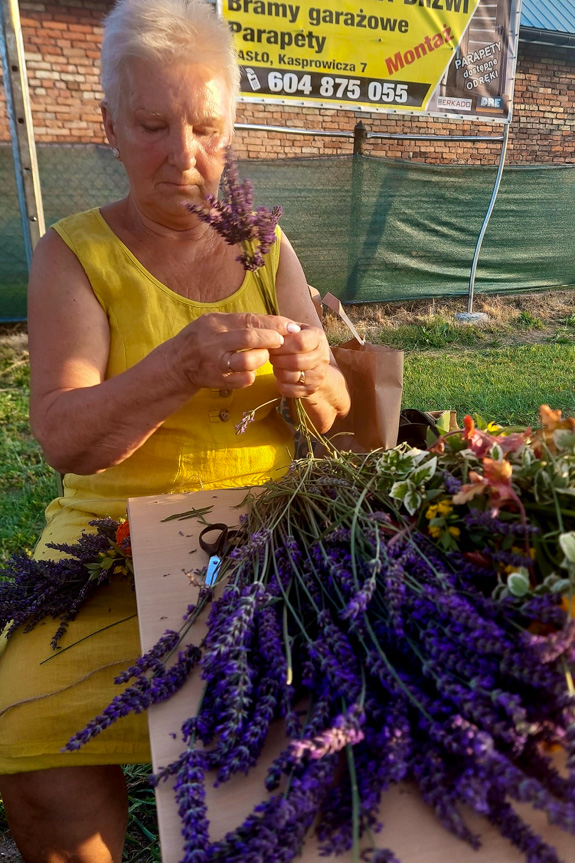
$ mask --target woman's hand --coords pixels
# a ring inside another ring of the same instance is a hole
[[[254,383],[257,370],[270,360],[275,363],[286,342],[292,346],[291,339],[298,339],[288,351],[292,359],[286,360],[295,370],[299,355],[305,352],[310,358],[306,360],[306,370],[316,363],[312,355],[318,339],[310,336],[300,340],[300,327],[287,317],[246,313],[215,313],[204,315],[188,325],[175,337],[162,346],[167,363],[184,389],[192,391],[202,388],[242,389]],[[286,372],[286,385],[291,375]],[[301,384],[297,394],[302,395]],[[294,375],[292,371],[291,378],[293,383]]]
[[[328,432],[337,416],[343,416],[349,411],[350,399],[346,383],[331,354],[323,329],[319,325],[318,316],[313,304],[305,276],[295,253],[286,237],[282,233],[282,243],[276,285],[279,310],[285,315],[299,323],[302,331],[286,336],[283,346],[269,353],[282,394],[289,398],[305,398],[305,410],[314,428],[321,432]]]
[[[309,397],[322,388],[330,365],[330,352],[328,342],[322,329],[308,324],[301,324],[299,332],[287,334],[282,345],[270,351],[269,356],[281,394],[288,398],[296,398]]]

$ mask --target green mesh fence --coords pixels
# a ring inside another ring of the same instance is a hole
[[[491,196],[497,168],[469,166],[443,167],[393,161],[381,158],[344,156],[281,160],[252,160],[241,163],[241,172],[255,183],[256,204],[283,204],[282,225],[298,253],[310,282],[322,292],[330,290],[346,302],[390,301],[466,294],[475,246]],[[575,285],[575,231],[571,216],[575,208],[575,166],[527,167],[507,166],[499,194],[483,244],[476,280],[476,292],[516,292]],[[68,214],[121,197],[128,189],[122,167],[105,147],[45,145],[37,149],[47,226]],[[25,318],[26,267],[11,152],[8,146],[0,148],[0,320]]]
[[[454,166],[447,167],[392,161],[377,157],[348,157],[250,163],[246,166],[263,203],[279,202],[285,207],[282,224],[297,250],[310,283],[321,291],[330,290],[346,302],[388,301],[467,294],[474,249],[492,194],[497,167]],[[575,166],[553,167],[507,167],[481,251],[476,281],[476,292],[512,292],[575,285],[575,227],[571,216],[575,203]]]
[[[109,148],[96,146],[75,146],[39,145],[37,152],[46,226],[69,214],[107,203],[126,194],[128,188],[124,170],[120,163],[112,157]],[[27,268],[11,147],[0,145],[0,267],[0,321],[24,320],[26,316],[26,298]]]

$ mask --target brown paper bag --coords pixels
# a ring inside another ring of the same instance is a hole
[[[354,336],[351,340],[332,349],[336,361],[347,382],[351,397],[351,410],[347,417],[336,420],[327,436],[338,449],[359,452],[367,452],[381,447],[390,448],[396,445],[401,407],[404,352],[387,346],[370,344],[361,337],[348,317],[338,299],[329,293],[323,299],[323,303],[334,312],[347,324]]]

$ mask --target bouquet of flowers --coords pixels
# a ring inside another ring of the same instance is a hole
[[[539,430],[480,429],[467,417],[463,429],[440,438],[430,452],[402,447],[362,455],[332,451],[328,458],[299,458],[285,477],[253,497],[243,528],[246,540],[222,562],[218,588],[202,587],[198,604],[187,609],[180,632],[167,632],[157,645],[117,681],[131,684],[66,747],[73,751],[132,709],[138,711],[171,696],[191,672],[201,675],[206,686],[199,710],[181,726],[182,755],[155,777],[156,783],[172,775],[185,839],[185,861],[293,860],[314,823],[323,855],[355,850],[356,858],[391,863],[397,859],[379,838],[378,807],[386,787],[411,777],[444,826],[476,848],[481,840],[468,828],[461,810],[462,803],[482,814],[534,863],[558,861],[557,853],[536,835],[513,807],[514,801],[545,810],[551,822],[575,834],[575,701],[570,669],[575,656],[575,625],[571,615],[574,567],[575,517],[569,501],[575,490],[575,423],[544,407]],[[272,722],[283,719],[289,742],[267,772],[268,795],[246,821],[218,842],[210,842],[204,783],[222,783],[238,772],[247,773],[259,758]],[[193,644],[193,621],[210,601],[209,630],[203,644]],[[568,756],[565,773],[555,768],[548,752],[559,746]]]
[[[415,452],[384,456],[380,463],[380,472],[386,476],[388,493],[425,533],[441,547],[456,566],[474,565],[477,577],[495,598],[540,596],[549,592],[561,595],[566,609],[573,589],[573,566],[575,562],[575,510],[571,504],[575,490],[575,419],[562,417],[561,412],[544,405],[540,409],[541,427],[534,435],[532,430],[505,429],[493,424],[480,429],[471,417],[465,417],[463,431],[448,434],[432,446],[430,454]]]

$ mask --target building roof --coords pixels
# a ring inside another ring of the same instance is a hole
[[[571,44],[575,36],[575,0],[532,0],[523,0],[521,15],[521,24],[520,37],[532,41],[544,42],[548,41],[554,44]]]

